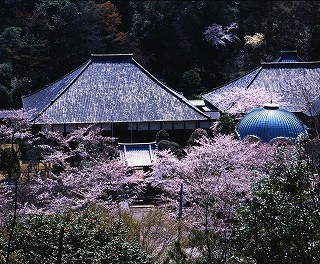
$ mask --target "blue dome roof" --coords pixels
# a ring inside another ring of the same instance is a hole
[[[285,138],[295,142],[298,137],[302,136],[307,137],[308,135],[305,127],[299,119],[295,115],[288,111],[278,107],[277,105],[271,104],[272,105],[267,105],[262,108],[255,109],[246,115],[238,124],[236,128],[236,132],[241,140],[251,136],[256,137],[265,142],[269,143],[271,140],[279,138]]]

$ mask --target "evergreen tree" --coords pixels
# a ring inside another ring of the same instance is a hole
[[[240,226],[238,234],[238,245],[242,254],[240,259],[252,260],[255,263],[318,263],[320,256],[320,224],[319,209],[320,189],[319,178],[308,161],[301,158],[298,152],[292,153],[286,153],[282,151],[278,154],[276,162],[272,165],[270,175],[264,178],[256,185],[254,194],[252,200],[244,207],[240,210]]]

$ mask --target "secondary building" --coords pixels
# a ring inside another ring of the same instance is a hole
[[[213,90],[203,95],[206,100],[223,112],[231,105],[232,105],[237,98],[229,98],[230,93],[239,89],[249,90],[254,98],[258,91],[263,90],[271,96],[269,101],[272,101],[272,95],[279,95],[285,103],[285,109],[296,114],[300,115],[312,116],[319,115],[320,111],[320,61],[305,62],[298,56],[296,51],[282,51],[280,57],[271,62],[263,63],[258,67],[254,69],[245,75],[239,78]],[[221,95],[226,97],[224,100],[218,100],[217,98],[221,99]]]

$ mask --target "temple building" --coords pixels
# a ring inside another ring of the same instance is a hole
[[[272,101],[272,95],[278,95],[285,101],[285,109],[298,115],[313,116],[320,114],[320,61],[305,62],[298,56],[296,51],[282,51],[280,57],[271,62],[263,63],[258,67],[249,72],[245,75],[239,78],[213,90],[203,95],[203,98],[219,109],[221,112],[225,112],[227,107],[233,103],[234,98],[228,99],[228,93],[240,88],[251,91],[253,97],[261,88],[269,94]],[[222,102],[217,100],[217,95],[225,95],[226,100]]]
[[[133,59],[132,54],[108,55],[92,55],[90,60],[59,80],[36,92],[22,98],[24,112],[30,110],[35,112],[31,120],[42,129],[49,126],[51,130],[55,130],[67,133],[79,127],[90,125],[100,128],[108,135],[120,138],[121,142],[150,142],[154,140],[156,132],[162,129],[166,130],[172,135],[181,138],[189,136],[195,128],[209,128],[211,124],[211,117],[200,110],[192,104],[182,95],[163,84]]]

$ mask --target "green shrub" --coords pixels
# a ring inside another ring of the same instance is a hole
[[[188,138],[187,146],[198,146],[199,144],[200,143],[196,142],[202,138],[207,138],[209,137],[208,133],[205,129],[201,128],[196,128],[198,129],[194,130],[189,139]]]
[[[6,172],[7,177],[10,181],[12,179],[13,175],[14,174],[18,174],[20,170],[19,156],[10,148],[6,148],[2,150],[0,150],[0,169]]]
[[[161,130],[157,132],[156,137],[156,143],[157,143],[162,140],[168,140],[169,142],[170,138],[169,133],[165,130]]]
[[[151,263],[150,258],[140,250],[137,241],[127,239],[127,229],[120,221],[116,221],[111,217],[89,210],[82,212],[70,212],[62,214],[48,215],[38,215],[18,217],[15,234],[13,239],[11,259],[16,263],[33,264],[49,264],[56,263],[58,255],[59,236],[62,229],[64,231],[63,240],[62,263],[113,263],[144,264]],[[6,244],[7,232],[5,227],[0,234],[0,259],[4,260]]]
[[[181,158],[185,156],[185,152],[184,151],[181,147],[180,145],[175,142],[174,142],[167,140],[162,140],[158,142],[157,145],[159,151],[168,150],[169,150],[173,153],[179,158]]]

